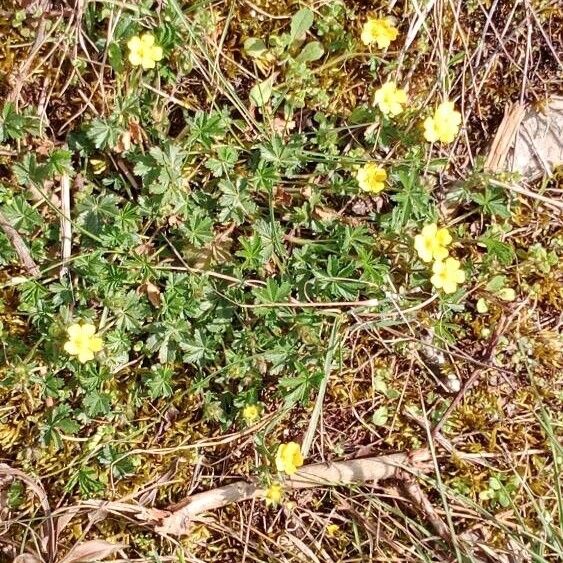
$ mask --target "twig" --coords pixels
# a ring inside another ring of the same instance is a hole
[[[61,229],[61,240],[62,244],[61,255],[61,263],[60,276],[63,277],[68,273],[67,262],[71,255],[72,239],[72,226],[70,216],[70,178],[67,174],[63,174],[61,178],[61,213],[60,217]]]
[[[40,271],[37,265],[33,259],[25,243],[22,238],[13,226],[8,221],[4,214],[0,210],[0,226],[9,240],[23,265],[30,275],[36,277],[40,275]]]
[[[440,537],[449,544],[452,540],[450,532],[447,526],[438,514],[430,501],[416,480],[409,475],[401,483],[401,487],[408,498],[412,501],[415,506],[426,518],[431,524]]]
[[[525,196],[542,202],[548,205],[556,208],[563,211],[563,201],[562,201],[547,197],[522,187],[513,184],[509,184],[499,181],[491,179],[489,180],[491,184],[514,192]]]

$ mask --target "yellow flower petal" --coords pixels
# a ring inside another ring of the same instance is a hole
[[[398,30],[395,28],[390,20],[386,18],[369,18],[364,24],[362,29],[361,39],[364,44],[368,45],[376,43],[379,49],[388,48],[390,44],[398,35]]]
[[[449,253],[446,247],[438,246],[433,249],[432,254],[435,260],[443,260],[447,258]]]
[[[441,228],[437,230],[436,235],[437,242],[442,246],[446,246],[450,244],[452,242],[452,238],[447,228]]]
[[[141,36],[140,40],[142,45],[144,49],[152,47],[155,43],[155,39],[154,35],[147,33],[146,33]]]
[[[374,102],[379,108],[384,115],[389,115],[394,116],[400,114],[403,110],[403,106],[407,101],[406,92],[398,87],[394,81],[389,81],[380,87],[374,94]]]
[[[438,289],[442,289],[447,294],[454,293],[457,289],[457,285],[465,281],[465,272],[460,269],[460,262],[451,257],[443,261],[436,261],[433,265],[432,269],[434,274],[431,278],[431,283]]]
[[[286,444],[280,444],[277,451],[275,461],[277,470],[290,475],[294,474],[297,470],[297,468],[303,465],[303,457],[300,449],[300,445],[294,442],[290,442]]]
[[[86,337],[91,337],[95,334],[96,330],[95,326],[92,324],[87,323],[82,325],[82,329],[81,334]]]
[[[265,492],[266,505],[274,505],[279,504],[281,500],[283,495],[283,491],[282,487],[280,483],[272,483]]]
[[[158,46],[154,46],[151,50],[151,56],[154,61],[159,61],[162,59],[163,55],[163,51],[162,47]]]
[[[141,65],[142,61],[142,58],[138,51],[131,51],[128,56],[128,59],[132,65],[137,66]]]
[[[434,126],[434,119],[431,117],[427,117],[424,122],[424,135],[425,139],[429,142],[435,142],[438,140],[438,136],[436,130]]]
[[[89,342],[89,349],[93,352],[97,352],[102,350],[103,346],[103,342],[102,338],[98,337],[92,337]]]
[[[454,141],[459,129],[461,122],[461,114],[455,110],[454,103],[449,101],[444,101],[439,105],[435,111],[434,116],[426,118],[424,122],[424,135],[427,141],[431,142],[440,141],[444,143],[450,143]]]
[[[93,359],[94,359],[94,354],[92,351],[88,350],[82,350],[78,355],[78,359],[81,363],[85,363]]]
[[[78,355],[80,350],[79,349],[74,341],[70,340],[66,342],[65,342],[63,347],[66,352],[70,355]]]
[[[153,59],[148,56],[144,56],[141,63],[144,70],[156,68],[155,67],[155,62]]]
[[[67,327],[67,333],[70,338],[74,338],[80,335],[82,331],[82,327],[79,323],[75,323]]]
[[[129,39],[127,46],[131,51],[138,51],[141,47],[141,40],[139,36],[134,36]]]

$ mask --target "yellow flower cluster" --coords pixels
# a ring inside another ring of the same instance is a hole
[[[86,323],[84,324],[72,324],[67,329],[68,339],[64,345],[64,349],[69,355],[76,356],[82,364],[93,359],[96,352],[99,352],[103,347],[103,342],[101,338],[96,335],[96,329],[94,325]]]
[[[277,470],[281,472],[285,472],[287,475],[291,475],[295,473],[299,467],[303,465],[304,461],[299,444],[295,442],[289,442],[280,444],[276,453],[275,462]]]
[[[155,68],[157,62],[161,60],[163,56],[163,48],[155,44],[155,36],[149,33],[146,33],[140,36],[134,36],[128,41],[127,45],[129,49],[129,55],[128,57],[131,64],[135,66],[142,66],[144,70]]]
[[[376,42],[378,49],[383,49],[389,47],[390,43],[396,39],[398,35],[398,31],[394,26],[392,22],[389,18],[368,18],[368,20],[364,23],[361,35],[362,42],[366,45],[370,45]]]
[[[442,289],[447,294],[454,293],[457,289],[457,285],[465,282],[465,273],[461,268],[460,262],[452,257],[448,257],[449,252],[447,246],[452,242],[452,238],[447,228],[439,228],[435,223],[424,226],[420,234],[416,235],[414,239],[414,246],[420,258],[425,262],[434,262],[432,267],[433,275],[430,282],[438,289]]]
[[[426,118],[423,123],[425,139],[429,142],[453,143],[461,124],[461,114],[455,110],[454,103],[447,100],[439,104],[433,115]],[[378,48],[383,49],[389,47],[390,43],[398,37],[398,31],[394,26],[390,18],[368,18],[362,27],[361,39],[365,45],[377,44]],[[395,82],[389,81],[382,86],[375,92],[374,101],[384,115],[393,117],[403,112],[403,107],[407,102],[407,96],[405,90],[398,88]]]

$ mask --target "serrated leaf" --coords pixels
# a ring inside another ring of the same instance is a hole
[[[93,390],[86,395],[83,401],[83,405],[86,412],[89,417],[94,418],[98,416],[107,414],[110,409],[110,401],[109,396],[105,393],[101,393],[97,390]]]
[[[196,363],[203,359],[205,355],[206,349],[205,343],[203,341],[200,330],[196,330],[194,333],[194,339],[190,342],[185,342],[181,344],[181,347],[184,352],[183,358],[184,362],[191,363]]]

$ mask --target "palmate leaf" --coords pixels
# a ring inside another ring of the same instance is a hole
[[[174,374],[174,370],[168,366],[158,365],[152,367],[151,372],[145,379],[145,384],[149,390],[149,396],[153,399],[171,396],[173,392],[172,387],[172,378]]]
[[[88,138],[92,141],[94,145],[97,149],[112,148],[116,146],[120,135],[123,132],[114,120],[97,118],[91,122],[86,132]]]
[[[40,119],[36,116],[32,115],[28,112],[18,113],[15,106],[12,102],[6,102],[0,114],[0,143],[12,140],[21,139],[25,134],[35,135],[39,135],[40,131]]]
[[[98,390],[90,390],[85,396],[83,400],[83,406],[87,415],[92,418],[94,418],[98,416],[107,414],[110,410],[111,406],[110,396],[106,393],[99,392]]]
[[[401,186],[401,190],[390,198],[396,203],[391,215],[390,228],[395,232],[399,231],[411,220],[419,221],[435,215],[431,197],[425,190],[420,182],[420,172],[416,167],[412,166],[408,168],[399,169],[396,174],[398,180]]]
[[[183,353],[183,362],[192,363],[196,364],[205,358],[207,350],[207,345],[203,338],[200,329],[195,329],[193,338],[188,341],[182,342],[181,346]]]
[[[507,206],[506,196],[503,190],[497,187],[487,186],[483,192],[479,193],[473,193],[471,197],[473,201],[481,207],[483,212],[489,215],[504,218],[510,218],[511,214]]]
[[[285,377],[280,379],[279,384],[280,394],[284,397],[285,403],[289,406],[298,402],[305,404],[309,399],[311,392],[317,390],[324,376],[323,371],[309,371],[305,366],[301,366],[298,377]]]
[[[257,206],[252,200],[248,188],[248,184],[245,178],[239,178],[234,182],[226,179],[219,182],[219,187],[222,193],[219,203],[222,209],[219,215],[219,221],[224,222],[232,219],[237,224],[241,224],[246,218],[254,215],[257,211]]]
[[[62,441],[61,432],[67,434],[73,434],[79,431],[79,425],[71,418],[72,410],[67,404],[61,404],[49,410],[45,421],[41,428],[40,434],[42,442],[46,445],[52,445],[59,449],[62,445]]]

